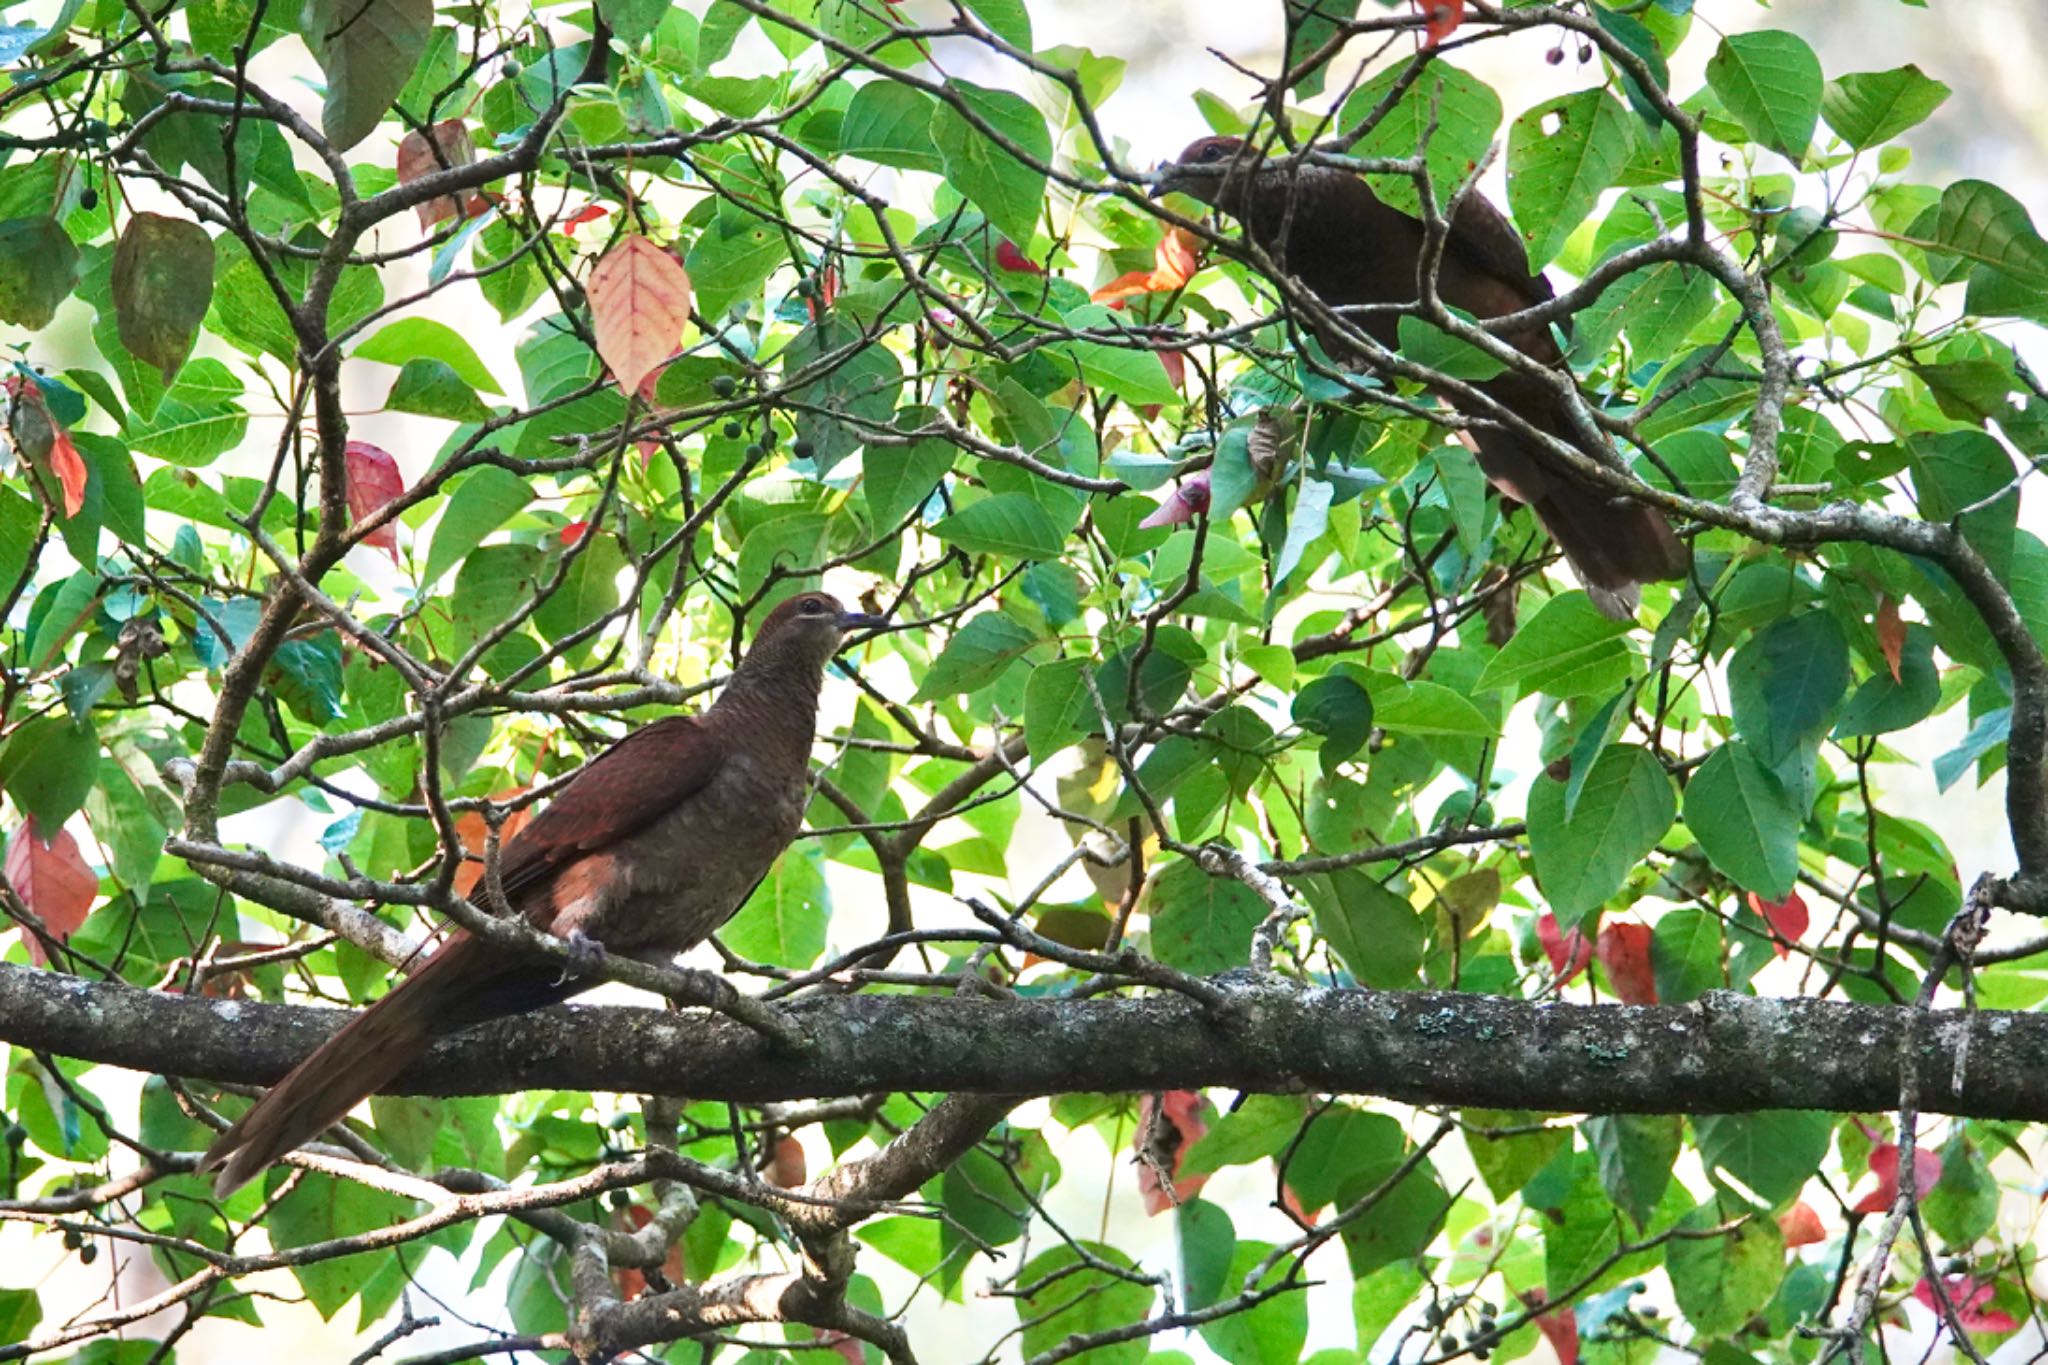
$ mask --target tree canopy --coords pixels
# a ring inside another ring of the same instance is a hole
[[[1232,53],[1170,117],[1281,157],[1357,173],[1440,240],[1453,206],[1505,175],[1504,210],[1558,297],[1524,315],[1565,349],[1552,370],[1438,299],[1429,252],[1394,355],[1348,370],[1315,340],[1350,326],[1201,204],[1148,192],[1161,114],[1117,99],[1128,53],[1047,44],[1027,0],[596,0],[594,8],[405,0],[71,0],[0,34],[0,316],[12,465],[0,483],[0,784],[7,944],[0,966],[0,1359],[195,1360],[317,1311],[336,1359],[578,1358],[1296,1362],[1643,1361],[1673,1348],[1717,1365],[1848,1360],[1930,1341],[1971,1356],[2042,1326],[2032,1284],[2048,998],[2048,548],[2019,515],[2048,438],[2048,392],[2013,340],[2048,317],[2048,245],[2015,195],[1985,180],[1922,181],[1903,142],[1952,92],[1918,65],[1854,72],[1722,0],[1541,4],[1281,0],[1267,58]],[[593,970],[683,1008],[561,1007],[452,1036],[353,1120],[222,1202],[192,1167],[214,1132],[333,1028],[407,966],[446,922],[592,966],[482,909],[497,847],[612,738],[708,696],[771,606],[820,583],[888,619],[830,677],[807,834],[690,969],[607,959]],[[1458,434],[1489,421],[1525,431],[1585,481],[1665,512],[1691,546],[1689,577],[1647,587],[1633,622],[1598,611],[1528,513],[1494,494]],[[1443,398],[1512,369],[1564,392],[1604,457]],[[1960,867],[1947,842],[1975,810],[2000,810],[2011,852]],[[1502,48],[1539,59],[1505,97],[1474,72]]]

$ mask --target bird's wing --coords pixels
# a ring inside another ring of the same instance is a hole
[[[520,892],[545,881],[559,867],[637,833],[708,785],[726,757],[719,730],[692,716],[670,716],[634,730],[585,766],[566,788],[502,850],[501,879],[507,898],[517,904]]]
[[[1531,272],[1524,242],[1504,214],[1489,200],[1475,192],[1465,196],[1453,218],[1446,245],[1448,251],[1476,269],[1513,288],[1525,297],[1524,307],[1554,297],[1554,289],[1545,276]]]

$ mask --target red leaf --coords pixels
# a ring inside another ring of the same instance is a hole
[[[563,227],[567,235],[573,238],[578,227],[601,219],[609,213],[609,209],[601,205],[590,204],[564,220]]]
[[[998,243],[995,253],[995,262],[999,268],[1015,273],[1044,274],[1046,268],[1031,261],[1011,242],[1004,240]]]
[[[1156,1215],[1195,1197],[1209,1179],[1206,1173],[1179,1179],[1179,1172],[1186,1150],[1208,1131],[1202,1097],[1194,1091],[1174,1091],[1146,1095],[1141,1099],[1139,1121],[1134,1138],[1134,1151],[1138,1153],[1138,1186],[1147,1214]],[[1171,1181],[1171,1193],[1161,1181],[1162,1169]]]
[[[1961,1325],[1966,1331],[1991,1333],[2013,1331],[2020,1325],[2009,1313],[1986,1307],[1994,1296],[1996,1287],[1992,1282],[1979,1282],[1967,1276],[1944,1276],[1943,1287]],[[1914,1285],[1913,1297],[1929,1309],[1939,1313],[1931,1282],[1924,1277]]]
[[[406,185],[449,168],[471,164],[475,159],[475,148],[465,121],[455,118],[436,123],[427,132],[411,131],[399,143],[395,166],[398,184]],[[465,216],[464,204],[453,195],[444,195],[417,205],[416,209],[422,228],[429,228],[439,222]]]
[[[1534,1323],[1551,1347],[1561,1365],[1577,1365],[1580,1344],[1575,1314],[1569,1304],[1535,1316]],[[1520,1297],[1525,1306],[1532,1309],[1541,1307],[1547,1300],[1546,1292],[1540,1288],[1524,1292]]]
[[[1874,1146],[1868,1158],[1869,1169],[1878,1177],[1877,1187],[1854,1206],[1854,1212],[1870,1214],[1887,1213],[1897,1201],[1899,1194],[1899,1146],[1891,1141]],[[1915,1187],[1917,1195],[1924,1196],[1942,1176],[1942,1162],[1937,1154],[1916,1145],[1915,1156]]]
[[[1143,529],[1186,523],[1208,508],[1211,500],[1211,484],[1209,472],[1205,470],[1193,475],[1178,486],[1160,506],[1142,520],[1139,525]]]
[[[1766,901],[1752,891],[1746,894],[1751,908],[1767,922],[1781,942],[1775,945],[1777,954],[1781,959],[1789,954],[1788,944],[1797,942],[1803,935],[1809,925],[1809,911],[1795,888],[1782,901],[1774,902]]]
[[[807,1163],[802,1145],[793,1135],[785,1134],[778,1139],[765,1174],[769,1183],[785,1189],[797,1188],[807,1183]]]
[[[1631,1005],[1653,1005],[1658,1001],[1650,955],[1652,932],[1647,925],[1636,923],[1612,923],[1602,927],[1593,951],[1606,970],[1610,986],[1623,1003]]]
[[[1164,349],[1157,353],[1171,383],[1177,388],[1185,387],[1185,357],[1182,351],[1174,349]]]
[[[590,524],[587,520],[576,520],[563,527],[559,534],[560,543],[565,547],[571,547],[578,543],[587,530]]]
[[[86,467],[68,432],[53,422],[54,438],[49,458],[51,468],[61,487],[66,519],[75,517],[82,508],[88,477]]]
[[[1285,1207],[1293,1216],[1306,1226],[1314,1226],[1318,1220],[1317,1212],[1306,1209],[1293,1187],[1282,1182],[1282,1200]]]
[[[1568,934],[1562,933],[1553,913],[1545,911],[1536,924],[1537,938],[1551,964],[1560,986],[1569,982],[1585,969],[1591,957],[1592,947],[1576,927]]]
[[[1464,0],[1417,0],[1418,9],[1425,20],[1425,36],[1422,46],[1426,49],[1435,47],[1451,35],[1461,24],[1464,13]]]
[[[25,906],[40,919],[50,936],[62,942],[85,920],[98,891],[98,879],[86,864],[73,836],[60,826],[52,840],[44,841],[33,816],[12,836],[5,854],[4,869],[7,879]],[[45,960],[40,940],[28,934],[24,939],[32,961],[41,966]]]
[[[1906,629],[1900,615],[1898,602],[1888,596],[1880,595],[1877,608],[1875,625],[1878,642],[1894,682],[1901,682],[1901,661]]]
[[[631,393],[675,351],[690,311],[692,290],[688,274],[675,257],[644,236],[624,237],[593,268],[587,287],[597,350],[623,391]]]
[[[1826,1241],[1826,1234],[1818,1213],[1803,1201],[1799,1201],[1778,1217],[1778,1224],[1788,1249]]]
[[[352,440],[345,446],[345,460],[348,501],[353,520],[360,522],[368,519],[406,491],[403,478],[395,459],[390,453],[371,443]],[[364,544],[386,549],[397,563],[395,524],[388,521],[363,537]]]

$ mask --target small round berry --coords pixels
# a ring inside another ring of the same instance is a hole
[[[79,204],[82,209],[89,211],[96,209],[99,203],[99,196],[97,190],[88,186],[80,193]]]
[[[99,1249],[96,1243],[88,1243],[79,1248],[79,1260],[83,1265],[92,1265],[98,1257]]]
[[[740,422],[734,421],[728,421],[722,428],[722,435],[728,439],[736,439],[743,435],[744,429]]]
[[[799,438],[793,444],[791,448],[792,455],[798,459],[811,459],[815,453],[815,445],[807,439]]]
[[[731,398],[737,391],[737,382],[732,375],[720,374],[712,378],[710,386],[714,395],[722,399]]]
[[[749,444],[744,451],[744,457],[750,461],[759,460],[766,455],[765,449],[759,444]]]

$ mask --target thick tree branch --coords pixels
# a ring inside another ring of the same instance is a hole
[[[1911,1010],[1716,992],[1690,1005],[1650,1007],[1547,1005],[1477,994],[1291,988],[1224,978],[1217,983],[1243,1003],[1226,1025],[1193,1003],[1171,996],[1076,1001],[858,997],[808,1003],[792,1011],[814,1038],[802,1055],[783,1054],[751,1031],[722,1021],[636,1008],[566,1007],[480,1027],[440,1043],[395,1086],[406,1093],[466,1094],[563,1087],[751,1102],[895,1091],[958,1091],[1013,1095],[1203,1087],[1374,1094],[1405,1101],[1547,1111],[1729,1113],[1788,1107],[1867,1112],[1895,1105]],[[164,995],[17,967],[0,967],[0,1041],[129,1068],[243,1082],[272,1082],[311,1051],[342,1018],[340,1012]],[[2047,1119],[2048,1018],[2024,1013],[1933,1011],[1914,1034],[1925,1112],[2028,1120]],[[1971,1064],[1958,1088],[1953,1054],[1967,1036]]]

